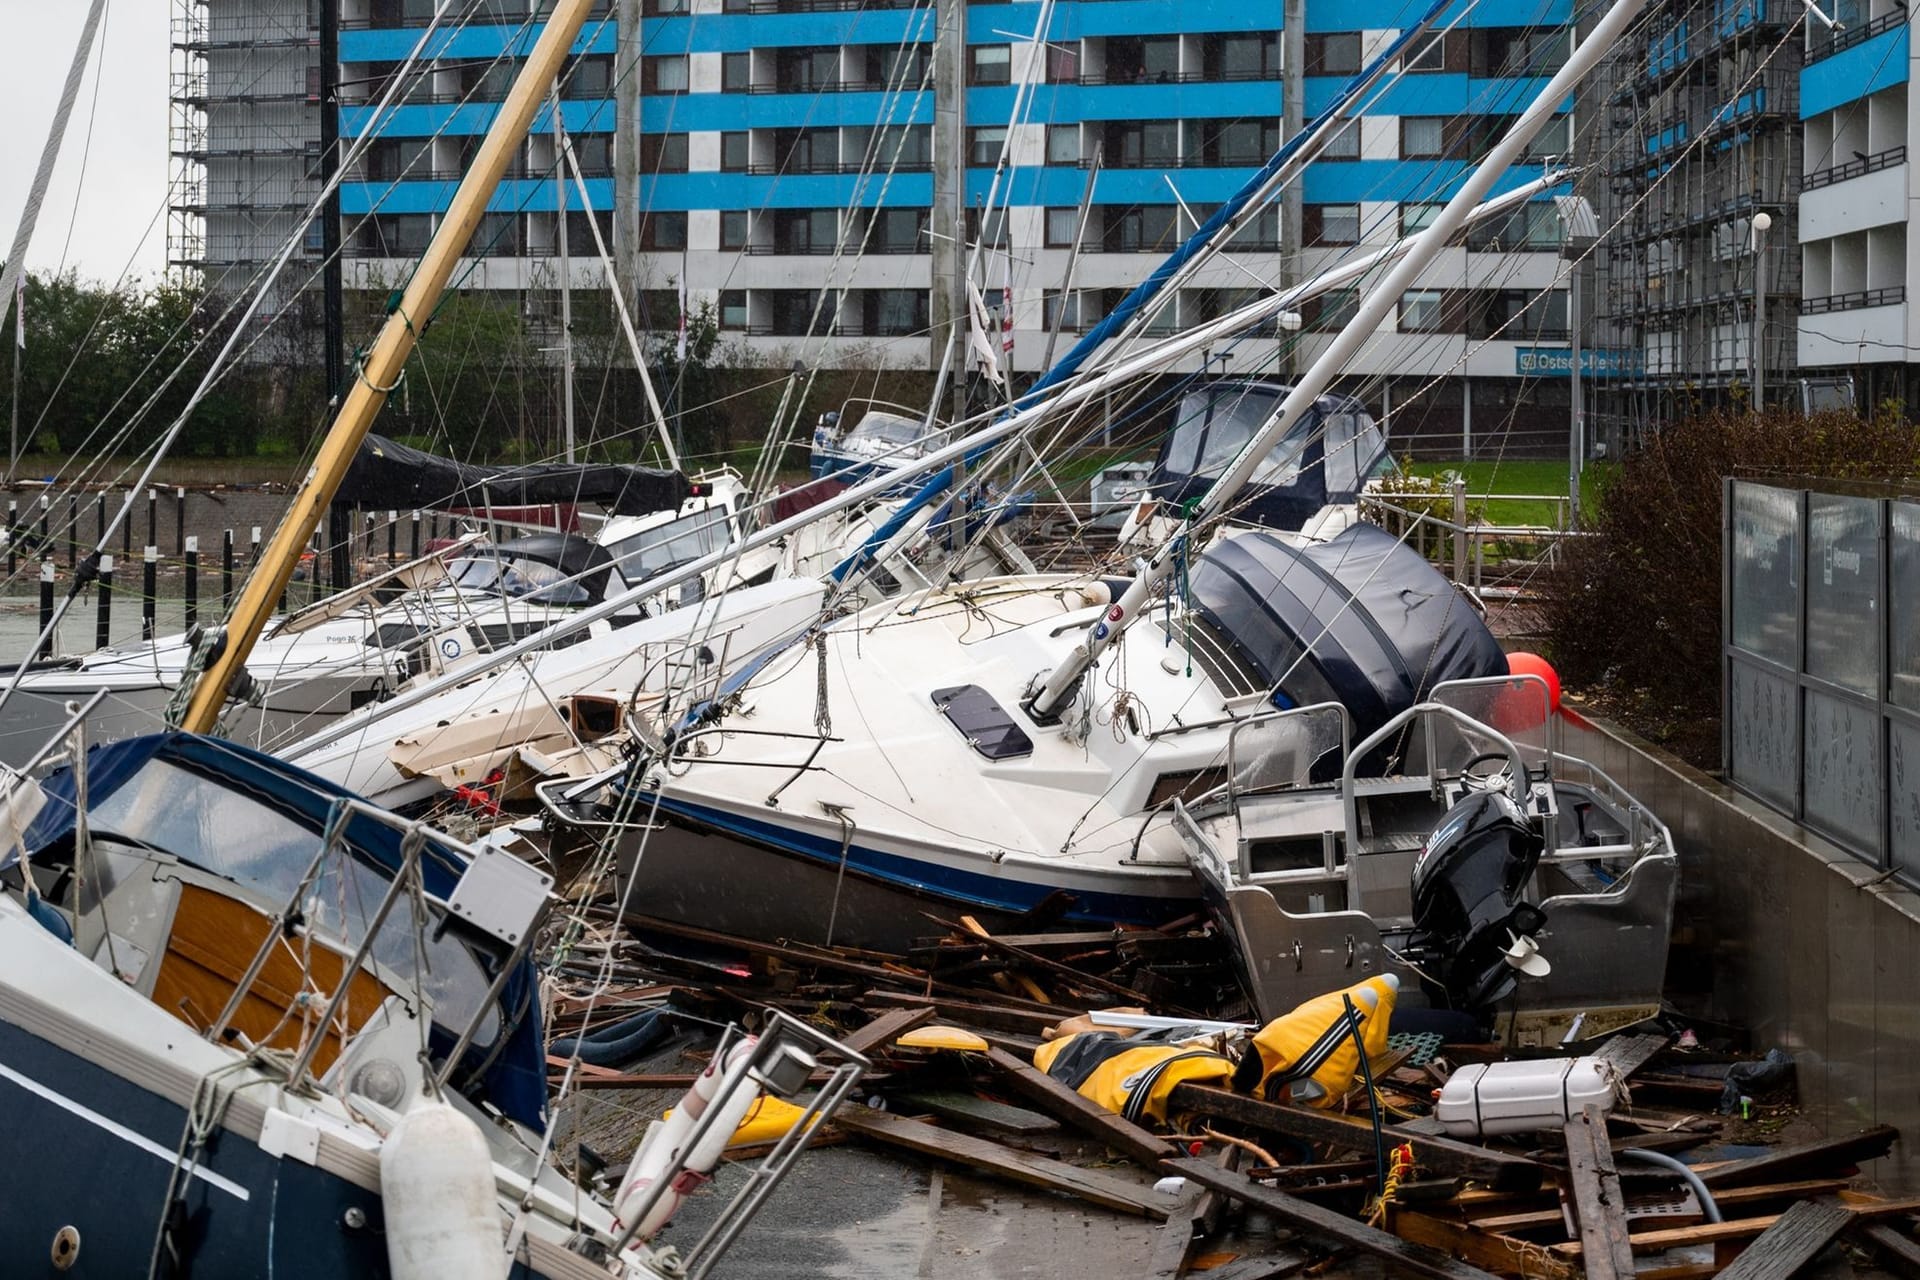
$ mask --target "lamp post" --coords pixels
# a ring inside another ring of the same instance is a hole
[[[1773,220],[1764,210],[1754,213],[1750,223],[1750,238],[1754,259],[1754,282],[1755,292],[1752,336],[1750,342],[1751,376],[1755,412],[1765,410],[1765,384],[1764,337],[1766,310],[1766,273],[1765,238]]]
[[[1583,316],[1581,306],[1581,283],[1586,256],[1598,240],[1599,228],[1596,214],[1587,198],[1577,195],[1555,196],[1555,204],[1565,232],[1561,253],[1569,265],[1570,394],[1571,410],[1569,429],[1568,530],[1576,529],[1579,521],[1580,489],[1585,452],[1583,362]]]

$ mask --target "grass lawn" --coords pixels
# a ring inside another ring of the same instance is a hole
[[[1568,476],[1566,461],[1509,460],[1501,461],[1473,461],[1401,462],[1402,469],[1415,476],[1437,478],[1449,472],[1458,472],[1465,481],[1471,509],[1494,525],[1555,525],[1561,518],[1561,506],[1549,501],[1502,498],[1496,495],[1557,495],[1566,493]],[[1582,474],[1581,499],[1583,510],[1591,506],[1610,476],[1613,463],[1589,462]]]

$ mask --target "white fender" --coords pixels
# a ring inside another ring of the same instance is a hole
[[[685,1152],[682,1167],[640,1223],[635,1238],[647,1241],[664,1226],[688,1195],[704,1183],[761,1090],[755,1082],[745,1078],[747,1063],[758,1037],[748,1037],[735,1044],[723,1060],[712,1060],[670,1114],[649,1126],[629,1166],[615,1200],[616,1214],[622,1223]],[[698,1147],[684,1151],[701,1118],[730,1083],[740,1080]]]
[[[508,1274],[501,1215],[496,1198],[493,1161],[485,1138],[476,1124],[449,1103],[422,1100],[406,1113],[388,1135],[379,1152],[388,1265],[394,1280],[436,1280],[451,1276],[499,1280]]]

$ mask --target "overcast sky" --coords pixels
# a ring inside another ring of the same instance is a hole
[[[170,0],[111,0],[26,260],[35,274],[57,270],[63,261],[86,277],[110,283],[128,268],[151,280],[164,269],[166,220],[163,212],[168,176],[168,41]],[[6,73],[0,79],[0,258],[11,244],[38,163],[88,6],[85,0],[0,0],[0,47],[5,50]]]

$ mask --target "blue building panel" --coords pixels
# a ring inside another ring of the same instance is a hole
[[[509,50],[516,56],[525,57],[545,24],[529,26],[495,25],[472,25],[435,33],[422,54],[423,61],[437,58],[492,59]],[[420,39],[422,28],[342,30],[340,37],[342,62],[399,62],[407,59]],[[612,54],[616,47],[616,28],[611,20],[589,22],[573,45],[574,54]]]
[[[1800,117],[1806,119],[1908,81],[1909,72],[1910,27],[1904,24],[1803,68],[1800,77]]]

